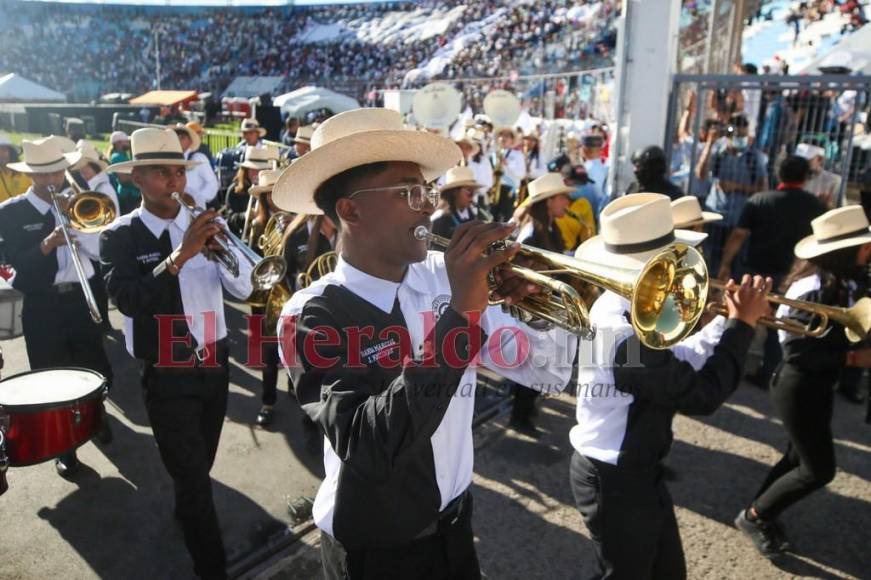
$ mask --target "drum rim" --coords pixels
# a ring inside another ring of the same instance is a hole
[[[4,404],[0,401],[0,409],[29,412],[48,410],[66,406],[79,401],[86,401],[103,396],[107,389],[108,382],[105,376],[96,371],[82,367],[47,367],[49,368],[34,369],[6,377],[0,380],[0,384],[16,378],[32,374],[61,370],[66,371],[81,371],[95,375],[102,380],[97,388],[83,396],[61,401],[54,401],[46,403],[8,404]]]

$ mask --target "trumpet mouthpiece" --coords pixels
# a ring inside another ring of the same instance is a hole
[[[420,225],[414,229],[413,233],[415,238],[419,240],[425,240],[429,239],[431,235],[429,231],[426,226]]]

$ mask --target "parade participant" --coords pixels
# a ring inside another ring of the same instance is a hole
[[[240,134],[243,140],[238,143],[236,148],[239,153],[240,159],[244,154],[246,147],[254,147],[262,145],[262,138],[265,137],[267,132],[265,128],[261,127],[257,119],[251,118],[243,119],[240,125]]]
[[[162,460],[173,481],[175,493],[174,516],[180,521],[196,574],[202,578],[226,578],[225,553],[213,500],[209,473],[214,461],[226,411],[229,386],[229,357],[222,287],[241,300],[251,294],[251,264],[235,249],[240,271],[235,277],[217,262],[207,259],[202,250],[218,251],[214,238],[225,227],[214,210],[207,210],[194,219],[171,195],[186,190],[186,170],[196,162],[185,159],[175,131],[148,128],[135,131],[132,136],[132,160],[109,167],[110,171],[129,171],[142,194],[143,205],[115,222],[101,237],[101,254],[108,293],[125,318],[124,329],[128,353],[143,361],[142,384],[147,412]]]
[[[522,139],[523,143],[522,152],[524,157],[525,167],[525,178],[530,181],[542,176],[548,171],[547,166],[547,162],[541,153],[540,138],[536,132],[532,131],[524,134]]]
[[[215,161],[208,144],[203,138],[205,131],[204,127],[199,122],[191,121],[185,124],[185,126],[196,134],[200,139],[200,146],[195,150],[205,156],[208,160],[213,171],[215,167]]]
[[[301,157],[310,151],[311,147],[311,137],[315,129],[316,125],[307,125],[299,127],[293,139],[293,148],[296,157]]]
[[[450,169],[446,174],[444,182],[440,189],[441,198],[445,207],[436,211],[432,216],[432,232],[445,238],[451,238],[456,228],[461,224],[471,220],[492,221],[491,216],[482,212],[476,205],[473,198],[475,192],[481,185],[476,181],[472,170],[467,167],[460,166]]]
[[[28,361],[31,370],[55,367],[82,367],[97,371],[110,380],[113,374],[102,343],[101,327],[91,317],[69,247],[67,247],[60,220],[53,210],[51,191],[59,192],[64,186],[64,172],[70,165],[55,140],[46,138],[33,141],[23,141],[24,161],[9,164],[10,169],[27,174],[33,183],[26,193],[0,204],[0,231],[7,260],[17,273],[11,285],[23,294],[22,324]],[[76,246],[87,282],[96,296],[99,290],[92,261],[99,259],[93,247],[77,242]],[[74,450],[58,458],[54,464],[62,477],[72,477],[81,467]],[[107,443],[111,437],[106,430],[99,438]],[[70,227],[67,232],[74,238],[80,237]]]
[[[762,555],[772,558],[787,549],[789,544],[778,517],[787,509],[834,479],[836,468],[832,427],[834,386],[844,368],[871,368],[871,349],[867,345],[853,351],[841,325],[836,323],[822,338],[804,336],[779,331],[784,355],[772,381],[770,392],[775,411],[790,439],[783,456],[771,469],[749,506],[738,514],[734,524],[749,537]],[[866,273],[871,256],[871,229],[861,206],[853,205],[829,211],[812,222],[813,233],[795,245],[795,257],[806,261],[797,264],[790,276],[786,297],[831,306],[849,307],[856,285],[864,289],[867,281]],[[782,305],[776,315],[809,324],[816,315],[806,310],[798,310]]]
[[[272,169],[278,161],[279,153],[277,149],[273,147],[250,146],[245,149],[244,157],[238,168],[237,173],[225,196],[225,207],[223,213],[232,231],[238,235],[242,234],[249,209],[254,209],[249,202],[249,195],[248,191],[258,180],[258,175],[261,170]]]
[[[672,440],[672,422],[675,414],[703,415],[713,413],[738,386],[756,320],[769,311],[765,294],[771,285],[758,276],[751,281],[748,275],[739,287],[730,281],[726,297],[730,320],[718,316],[700,331],[668,349],[653,350],[639,341],[629,320],[630,302],[609,290],[602,294],[589,313],[597,332],[592,344],[583,343],[579,356],[577,423],[571,430],[570,439],[575,452],[571,460],[571,486],[577,506],[589,530],[596,551],[596,578],[686,578],[685,560],[671,498],[663,478],[662,460],[667,456]],[[673,228],[671,205],[667,196],[645,193],[622,197],[609,204],[601,213],[601,234],[585,242],[575,253],[578,258],[618,268],[638,269],[649,259],[675,242],[697,246],[705,235]]]
[[[688,195],[679,198],[671,202],[673,220],[675,229],[683,229],[703,233],[705,224],[719,221],[723,219],[723,215],[713,212],[703,211],[697,197]]]
[[[559,362],[576,347],[576,338],[559,331],[539,332],[515,321],[496,307],[488,308],[488,273],[517,253],[514,246],[481,256],[492,243],[505,238],[513,228],[504,224],[465,223],[457,229],[447,253],[427,253],[427,243],[413,234],[420,227],[428,228],[437,193],[429,183],[460,161],[460,151],[452,141],[434,134],[403,129],[400,113],[384,109],[357,109],[328,118],[313,134],[311,152],[284,172],[273,192],[277,205],[289,211],[312,214],[324,212],[339,226],[341,256],[334,271],[295,295],[285,307],[279,337],[283,360],[288,366],[302,407],[325,433],[325,477],[314,504],[314,520],[322,531],[322,556],[326,578],[416,578],[423,569],[431,579],[480,579],[471,525],[472,420],[476,371],[467,362],[479,354],[484,364],[521,383],[559,391],[569,378],[571,362]],[[539,364],[525,357],[509,370],[493,363],[499,356],[483,344],[499,329],[512,329],[492,341],[508,358],[518,353],[516,336],[523,335]],[[530,291],[527,284],[502,272],[499,290],[510,302]],[[296,350],[314,331],[339,339]]]
[[[487,202],[487,194],[493,183],[493,172],[488,157],[483,151],[483,141],[485,137],[484,133],[480,130],[476,128],[468,128],[464,137],[461,141],[467,143],[471,147],[466,165],[471,169],[477,182],[482,185],[474,192],[474,201],[478,208],[482,208],[486,206]],[[458,146],[463,150],[464,146],[458,142]]]
[[[174,129],[184,152],[185,159],[196,163],[188,167],[186,191],[193,199],[196,205],[205,208],[217,196],[219,185],[216,175],[207,156],[200,152],[201,138],[194,130],[182,124],[176,124]]]
[[[495,130],[496,143],[490,155],[490,161],[493,174],[494,188],[499,182],[499,191],[494,192],[491,196],[491,203],[488,209],[496,221],[505,221],[510,218],[514,209],[514,201],[519,187],[525,175],[525,165],[522,152],[516,149],[518,134],[515,130],[509,127],[501,127]]]

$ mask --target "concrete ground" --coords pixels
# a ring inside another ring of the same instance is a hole
[[[839,469],[835,482],[790,511],[783,518],[797,552],[775,565],[760,557],[730,524],[735,514],[748,501],[785,444],[785,436],[772,414],[766,393],[745,385],[713,417],[701,419],[680,417],[675,422],[675,442],[669,463],[678,476],[671,484],[691,578],[871,578],[871,426],[863,424],[864,408],[837,399],[834,426]],[[180,530],[172,521],[172,486],[159,460],[142,403],[136,362],[126,355],[120,333],[115,331],[105,342],[117,376],[108,409],[116,438],[108,447],[87,443],[78,453],[88,468],[72,483],[57,477],[51,463],[9,471],[10,491],[0,499],[0,579],[152,579],[193,577]],[[566,395],[544,401],[539,418],[544,435],[536,441],[507,430],[501,418],[477,430],[474,522],[483,572],[492,579],[571,579],[589,577],[594,555],[586,530],[573,504],[568,479],[569,443],[566,435],[573,422],[574,399]],[[229,409],[213,474],[216,503],[232,565],[288,528],[287,500],[314,493],[322,473],[319,438],[310,438],[301,426],[299,412],[288,402],[282,381],[275,429],[251,428],[259,403],[259,376],[234,361]],[[318,535],[312,531],[243,577],[263,580],[319,578]],[[22,338],[3,343],[6,365],[3,377],[27,369]],[[242,307],[228,305],[229,328],[241,328]],[[241,352],[245,334],[231,331],[234,354]],[[113,326],[120,329],[120,319],[112,312]]]
[[[787,442],[777,420],[772,419],[767,393],[746,384],[712,418],[676,418],[675,441],[668,463],[677,476],[670,484],[686,555],[689,578],[723,579],[838,578],[871,578],[871,426],[863,423],[864,408],[836,399],[834,429],[839,470],[832,484],[784,514],[783,520],[796,551],[777,564],[762,558],[732,525],[736,513],[748,502]],[[481,567],[486,578],[504,580],[590,578],[595,557],[588,533],[574,505],[568,479],[568,465],[572,450],[566,434],[574,422],[574,398],[564,396],[546,401],[538,415],[544,434],[537,442],[505,428],[503,418],[478,430],[474,485],[475,509],[474,524]],[[245,577],[260,580],[287,580],[299,578],[320,578],[318,533],[312,532],[290,551]]]

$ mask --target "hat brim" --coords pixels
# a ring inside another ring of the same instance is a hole
[[[323,213],[315,204],[314,194],[318,187],[329,179],[351,168],[378,162],[410,162],[419,165],[425,182],[431,182],[459,163],[462,157],[461,150],[452,140],[429,133],[407,130],[378,130],[351,134],[316,148],[300,158],[282,172],[273,190],[273,200],[278,207],[287,211],[312,215],[319,215]]]
[[[468,180],[466,181],[460,181],[451,183],[447,183],[442,186],[439,191],[443,193],[450,190],[464,187],[468,187],[477,189],[483,186],[476,181],[472,180]]]
[[[845,239],[821,243],[817,241],[813,234],[799,241],[796,245],[794,249],[795,256],[800,259],[808,259],[841,249],[871,243],[871,228],[864,233],[858,234],[854,237],[850,237]]]
[[[130,173],[134,168],[139,167],[161,165],[184,166],[187,170],[201,164],[201,161],[173,159],[148,159],[146,160],[135,160],[109,165],[105,171],[111,173]]]
[[[201,144],[202,140],[200,136],[194,131],[188,127],[184,126],[175,126],[171,128],[176,132],[181,131],[186,132],[191,140],[191,144],[189,150],[194,152],[198,150]]]
[[[533,204],[561,194],[568,194],[574,192],[575,188],[567,186],[561,188],[548,191],[536,196],[528,196],[518,207],[525,207]]]
[[[14,171],[25,174],[38,174],[53,173],[64,170],[70,167],[71,165],[65,157],[51,164],[45,165],[33,166],[24,161],[6,164],[8,165],[6,167]]]
[[[724,219],[723,215],[713,212],[702,211],[702,217],[685,222],[675,223],[674,227],[677,229],[682,229],[719,221]]]
[[[239,164],[239,167],[245,168],[247,169],[264,170],[272,169],[272,165],[270,161],[265,161],[261,162],[257,161],[252,161],[248,160],[250,161],[245,161]]]
[[[698,245],[708,236],[704,233],[678,229],[674,229],[674,241],[656,248],[642,252],[629,254],[618,254],[607,249],[604,238],[600,235],[594,236],[580,245],[575,252],[575,257],[581,259],[604,264],[620,268],[637,269],[641,267],[664,249],[676,243],[680,243],[694,247]]]
[[[248,189],[250,194],[259,194],[273,191],[274,187],[274,184],[270,185],[264,186],[253,186]]]
[[[263,127],[256,127],[258,128],[241,129],[240,131],[240,135],[244,136],[244,132],[245,133],[249,131],[257,131],[260,137],[262,137],[266,136],[267,132],[267,130]]]
[[[64,154],[64,156],[70,164],[70,169],[77,170],[82,162],[93,163],[101,167],[101,171],[106,171],[109,165],[108,163],[101,159],[96,159],[85,156],[83,151],[77,151],[72,153]]]
[[[305,144],[310,145],[311,143],[310,139],[304,138],[295,138],[291,141],[295,144]]]

